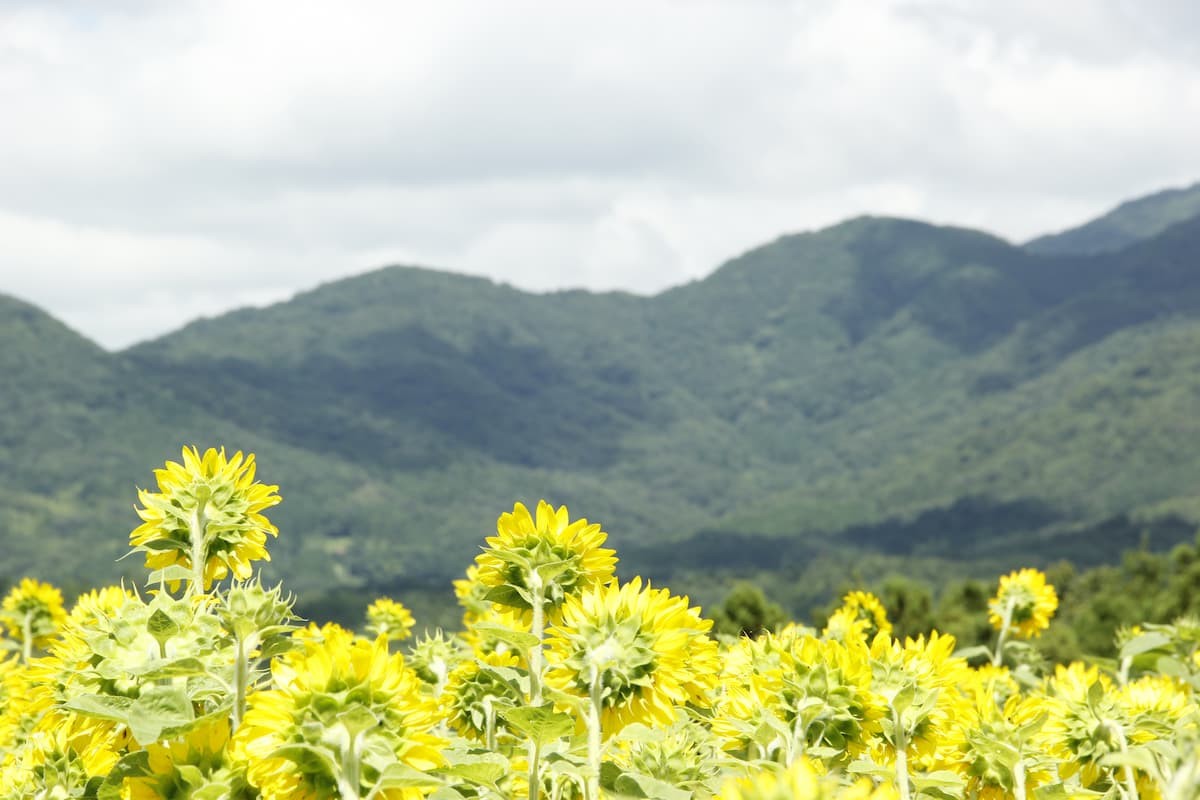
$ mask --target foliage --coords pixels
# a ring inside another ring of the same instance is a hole
[[[1154,549],[1190,539],[1200,516],[1200,458],[1180,444],[1200,437],[1200,222],[1180,218],[1175,200],[1143,207],[1158,223],[1137,227],[1125,249],[1082,256],[1037,253],[977,232],[891,219],[861,218],[815,233],[787,236],[736,258],[705,279],[650,297],[572,292],[535,295],[475,278],[396,266],[320,287],[288,302],[200,321],[121,353],[107,353],[25,303],[0,297],[0,539],[5,545],[4,581],[36,573],[73,592],[138,574],[116,536],[131,516],[124,487],[148,482],[144,466],[177,454],[180,441],[220,441],[260,455],[259,467],[295,489],[276,521],[295,535],[274,544],[267,579],[286,577],[300,596],[299,613],[352,621],[377,594],[402,595],[422,618],[439,625],[453,619],[447,585],[473,553],[496,508],[549,496],[622,524],[610,533],[629,570],[672,585],[711,605],[741,576],[764,587],[793,616],[829,601],[849,568],[873,580],[896,570],[915,577],[966,578],[1067,558],[1089,568],[1150,535]]]
[[[517,502],[456,588],[468,621],[459,633],[420,636],[407,654],[392,649],[396,625],[406,633],[412,619],[403,605],[383,598],[367,612],[373,639],[334,624],[299,626],[282,588],[265,589],[258,573],[266,545],[246,570],[208,571],[208,560],[222,562],[221,537],[247,530],[277,529],[259,501],[276,492],[245,474],[210,496],[211,481],[255,460],[226,461],[213,450],[209,466],[194,448],[183,465],[169,465],[171,491],[192,519],[185,532],[192,563],[163,566],[148,574],[147,597],[117,586],[82,595],[68,614],[54,587],[25,578],[3,603],[9,631],[21,631],[22,657],[0,662],[0,797],[94,800],[285,800],[296,797],[362,800],[505,798],[828,798],[832,800],[945,800],[949,798],[1160,797],[1192,784],[1200,764],[1200,624],[1194,616],[1117,632],[1118,658],[1048,667],[1035,644],[1057,610],[1057,592],[1041,571],[1026,569],[1002,577],[987,605],[996,636],[991,646],[961,649],[950,634],[897,637],[878,597],[858,590],[848,593],[821,633],[791,623],[755,636],[711,637],[712,623],[684,597],[612,574],[615,557],[601,528],[542,501],[534,515]],[[931,612],[916,584],[892,581],[886,595],[923,615]],[[730,609],[750,607],[759,618],[770,608],[761,593],[739,586]],[[1194,569],[1197,553],[1178,550],[1170,556],[1180,569]],[[1126,566],[1151,578],[1154,564],[1129,557]],[[952,596],[977,603],[973,589]]]
[[[787,616],[778,604],[768,600],[760,588],[748,582],[739,582],[734,586],[721,605],[713,612],[714,626],[714,633],[735,637],[746,636],[753,639],[769,632],[776,632],[787,620]]]

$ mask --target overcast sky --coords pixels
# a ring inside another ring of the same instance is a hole
[[[103,345],[116,348],[166,332],[197,316],[279,300],[314,285],[391,263],[417,264],[482,275],[533,290],[580,287],[651,292],[706,274],[728,257],[786,233],[818,228],[860,213],[894,214],[977,227],[1017,240],[1077,224],[1134,195],[1200,180],[1200,2],[1139,0],[924,2],[535,2],[316,2],[245,0],[58,2],[0,0],[0,290],[40,305]]]

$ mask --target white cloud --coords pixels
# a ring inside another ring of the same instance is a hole
[[[1000,9],[966,0],[805,2],[402,4],[370,0],[347,3],[199,1],[171,3],[23,3],[0,7],[0,289],[35,301],[111,347],[166,331],[193,314],[277,299],[322,281],[395,261],[484,274],[533,290],[578,286],[653,291],[708,272],[721,260],[785,232],[819,227],[858,213],[888,213],[979,226],[1017,239],[1082,221],[1130,195],[1200,178],[1200,20],[1192,3],[1012,2]]]

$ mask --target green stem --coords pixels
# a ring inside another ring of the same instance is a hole
[[[496,712],[490,695],[484,697],[483,702],[485,717],[485,738],[487,750],[492,753],[497,751],[496,722]]]
[[[1124,686],[1128,683],[1129,673],[1131,669],[1133,658],[1130,656],[1126,656],[1120,660],[1120,667],[1117,676],[1119,685]]]
[[[588,800],[600,800],[600,779],[602,755],[601,731],[601,710],[602,706],[601,685],[601,670],[593,664],[590,685],[590,700],[587,717],[588,747],[588,789],[587,794]]]
[[[529,788],[528,797],[532,800],[538,800],[540,793],[540,777],[539,770],[540,748],[535,739],[529,739],[528,756],[529,767],[528,772],[528,780]]]
[[[189,588],[189,593],[205,593],[205,581],[204,577],[206,557],[206,531],[207,523],[202,504],[198,504],[189,521],[190,557],[192,572],[191,584]]]
[[[1124,792],[1130,800],[1138,800],[1139,796],[1136,784],[1136,779],[1132,768],[1127,762],[1122,769],[1125,783]],[[1117,740],[1122,754],[1128,755],[1128,744],[1121,725],[1117,722],[1112,720],[1107,720],[1104,724]]]
[[[33,642],[32,623],[32,613],[27,611],[24,615],[22,625],[22,664],[28,665],[32,657]]]
[[[530,667],[530,698],[532,706],[540,706],[542,701],[543,644],[545,621],[544,622],[545,610],[544,588],[536,572],[532,572],[530,584],[533,595],[532,620],[532,627],[531,632],[537,641],[531,648],[529,661]]]
[[[236,652],[234,681],[235,697],[232,711],[231,734],[238,729],[244,717],[249,676],[249,666],[244,639],[239,634],[236,638]]]
[[[793,723],[791,740],[788,747],[787,758],[790,765],[798,756],[803,754],[806,748],[808,724],[804,723],[804,717],[801,705],[803,698],[797,704],[795,721]]]
[[[1025,768],[1023,759],[1018,759],[1015,766],[1014,775],[1014,800],[1026,800],[1027,796]]]
[[[529,585],[532,595],[532,633],[537,641],[531,648],[529,657],[530,693],[530,706],[537,707],[542,704],[543,694],[542,672],[543,668],[543,643],[545,623],[545,608],[544,587],[540,576],[535,570],[531,570],[529,576]],[[529,800],[539,800],[541,787],[539,767],[540,747],[532,737],[529,744]]]
[[[896,754],[896,761],[895,768],[899,800],[910,800],[910,792],[907,759],[907,737],[900,714],[893,706],[892,710],[893,720],[893,737]]]
[[[1015,599],[1010,598],[1005,607],[1002,624],[993,657],[992,662],[992,667],[1001,667],[1003,660],[1003,647],[1011,625],[1012,616],[1015,606]]]
[[[362,732],[354,735],[348,735],[342,750],[342,770],[338,781],[341,800],[360,800],[360,753]]]

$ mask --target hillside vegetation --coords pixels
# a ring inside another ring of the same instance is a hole
[[[655,296],[570,292],[531,294],[481,279],[395,266],[319,287],[288,302],[200,321],[124,352],[107,353],[26,303],[0,297],[0,530],[7,580],[29,573],[77,588],[137,573],[120,555],[120,533],[135,527],[134,488],[153,482],[145,466],[174,457],[183,443],[255,451],[262,479],[289,486],[270,571],[331,615],[358,613],[365,597],[388,592],[434,606],[505,508],[544,497],[604,524],[628,568],[713,601],[739,576],[782,587],[793,613],[820,602],[853,572],[868,578],[902,567],[916,577],[967,576],[1068,557],[1083,565],[1101,563],[1147,537],[1154,548],[1192,539],[1199,517],[1200,421],[1200,187],[1137,200],[1078,230],[1016,246],[983,233],[889,218],[859,218],[819,232],[787,236],[735,258],[706,278]]]

